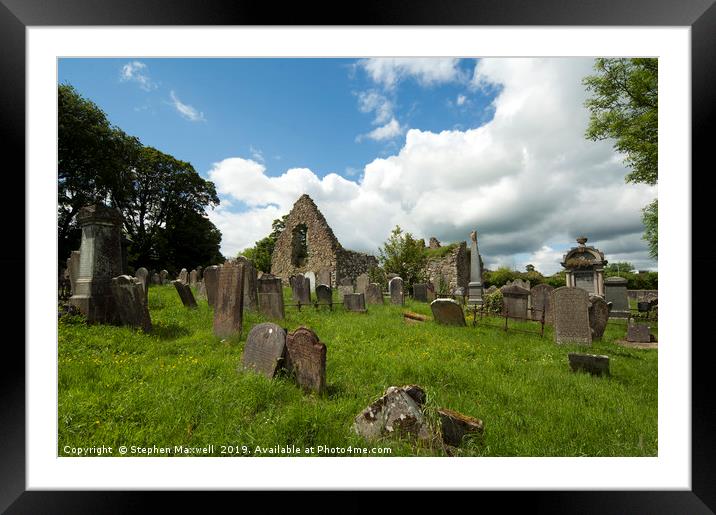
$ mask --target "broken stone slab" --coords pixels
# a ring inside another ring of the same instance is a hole
[[[609,357],[604,355],[599,355],[575,353],[568,353],[570,367],[573,372],[582,371],[588,372],[593,375],[610,375],[609,368]]]
[[[445,408],[441,408],[437,410],[441,423],[442,437],[444,442],[449,445],[456,446],[460,446],[465,435],[470,434],[483,433],[484,427],[482,420],[473,417],[467,416],[455,411]]]
[[[422,408],[426,398],[425,391],[415,384],[401,387],[392,386],[388,388],[383,396],[371,404],[355,417],[353,429],[357,434],[369,441],[392,435],[405,436],[425,441],[433,436]]]
[[[412,312],[403,312],[404,321],[407,323],[421,323],[430,320],[428,316]]]

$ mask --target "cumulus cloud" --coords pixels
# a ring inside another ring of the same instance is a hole
[[[331,173],[321,178],[307,168],[290,169],[275,177],[267,176],[264,165],[252,159],[230,158],[214,164],[209,176],[222,196],[241,201],[244,211],[232,212],[226,209],[210,215],[224,235],[222,249],[228,256],[270,233],[272,220],[288,212],[301,193],[310,194],[345,248],[375,253],[396,223],[420,239],[435,236],[443,242],[465,241],[473,227],[478,230],[481,253],[487,265],[504,263],[522,268],[529,262],[545,273],[557,272],[564,250],[577,244],[573,239],[583,234],[611,260],[630,260],[639,268],[653,267],[642,239],[641,209],[658,195],[656,187],[624,183],[626,169],[608,141],[594,142],[583,138],[589,116],[583,105],[586,95],[580,80],[592,71],[592,59],[547,58],[543,59],[483,59],[478,62],[473,78],[474,82],[502,86],[494,102],[494,119],[477,128],[436,132],[408,129],[402,147],[391,155],[369,162],[356,182]]]
[[[380,125],[366,134],[361,134],[356,137],[356,142],[360,142],[366,139],[370,139],[374,141],[384,141],[393,139],[405,132],[405,128],[399,123],[394,114],[393,109],[393,102],[380,93],[374,90],[358,92],[359,111],[366,113],[374,113],[373,125]]]
[[[138,61],[132,61],[122,66],[120,77],[120,81],[127,81],[136,82],[140,88],[146,91],[150,91],[157,88],[158,86],[155,82],[151,80],[147,73],[147,66],[145,63]]]
[[[357,136],[356,141],[360,142],[364,139],[370,139],[376,141],[382,141],[389,140],[401,135],[404,131],[404,129],[396,119],[392,118],[389,122],[382,126],[378,127],[367,133]]]
[[[460,94],[457,96],[456,103],[459,107],[460,106],[464,105],[467,99],[468,98],[464,95]]]
[[[182,103],[178,97],[173,90],[170,92],[171,104],[183,118],[193,122],[206,121],[203,112],[199,112],[197,109],[190,105]]]
[[[458,65],[460,60],[456,58],[370,58],[361,60],[357,63],[370,77],[373,81],[389,89],[394,88],[400,80],[407,78],[413,78],[423,85],[429,86],[444,83],[456,81],[465,79]]]

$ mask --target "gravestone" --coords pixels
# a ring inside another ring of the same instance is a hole
[[[112,279],[111,284],[111,288],[114,301],[114,305],[117,317],[117,321],[123,325],[139,328],[146,332],[151,331],[152,326],[145,295],[145,289],[141,279],[126,275],[121,275]]]
[[[389,291],[391,299],[391,303],[397,305],[404,305],[404,299],[403,282],[402,278],[396,276],[389,281]]]
[[[454,446],[460,446],[465,435],[485,432],[483,422],[479,419],[474,418],[446,408],[439,408],[438,413],[441,423],[441,429],[442,439],[446,444]]]
[[[175,287],[182,301],[183,305],[187,308],[194,309],[198,307],[193,294],[189,285],[184,283],[179,280],[175,280],[171,282]]]
[[[203,278],[203,268],[202,266],[198,266],[196,267],[197,277],[197,282],[201,281]]]
[[[573,372],[582,371],[588,372],[593,375],[610,375],[609,366],[609,357],[605,355],[599,355],[575,353],[569,353],[568,355],[570,367]]]
[[[589,300],[588,293],[580,288],[566,287],[560,287],[553,291],[554,337],[557,344],[574,343],[591,345],[592,340],[589,319]]]
[[[205,300],[207,299],[207,293],[205,284],[206,283],[202,280],[197,283],[197,297],[198,297]]]
[[[608,320],[610,316],[609,307],[606,301],[601,296],[590,296],[589,315],[590,327],[592,331],[592,340],[601,339],[606,328]]]
[[[635,323],[633,318],[630,318],[628,323],[627,330],[627,338],[626,338],[628,342],[644,343],[648,343],[651,341],[650,328],[647,324],[639,324]]]
[[[158,273],[153,273],[152,276],[151,280],[152,284],[156,285],[160,285],[162,284],[160,276]]]
[[[339,296],[341,299],[347,294],[353,294],[354,290],[352,282],[350,278],[344,278],[339,281],[339,283],[337,287]]]
[[[471,240],[470,257],[470,281],[468,284],[469,297],[467,302],[471,305],[482,305],[483,301],[482,265],[478,247],[476,230],[473,230],[470,235]]]
[[[265,316],[274,319],[285,319],[283,295],[283,289],[281,279],[269,274],[264,274],[257,280],[258,287],[259,312]]]
[[[507,314],[508,318],[523,319],[527,319],[528,307],[528,299],[530,291],[520,286],[512,284],[514,285],[500,287],[503,297],[503,314]]]
[[[268,322],[255,325],[248,334],[244,348],[242,358],[242,368],[245,370],[251,370],[272,379],[283,365],[285,355],[286,339],[286,330],[283,328],[273,323]]]
[[[190,286],[195,288],[197,283],[197,271],[194,269],[189,272],[189,284]]]
[[[429,282],[426,284],[427,290],[427,302],[431,302],[436,299],[436,295],[434,283]]]
[[[530,313],[532,320],[541,320],[544,313],[544,322],[548,324],[553,324],[552,301],[551,299],[554,288],[547,284],[539,284],[530,289],[530,294],[532,311]]]
[[[629,318],[630,312],[630,308],[628,299],[627,284],[628,283],[627,279],[620,277],[609,277],[604,280],[606,302],[612,302],[612,309],[610,316],[614,318]]]
[[[364,273],[359,275],[356,279],[356,284],[355,293],[366,294],[367,288],[370,283],[369,279],[368,274]]]
[[[484,293],[488,295],[494,293],[498,289],[495,285],[491,285]]]
[[[380,285],[377,283],[370,283],[366,289],[366,296],[365,294],[367,304],[383,304],[384,302],[382,291]]]
[[[244,265],[244,310],[258,311],[258,297],[257,293],[258,289],[257,280],[257,271],[251,261],[242,256],[238,256],[235,261]]]
[[[67,265],[69,278],[70,282],[71,294],[74,295],[76,288],[76,282],[78,277],[80,264],[80,251],[72,251],[67,261]]]
[[[332,306],[332,292],[329,286],[324,284],[319,284],[316,288],[317,301],[319,305],[325,305]]]
[[[428,302],[428,285],[424,283],[413,284],[413,296],[414,300],[421,302]]]
[[[459,303],[452,299],[436,299],[430,304],[434,320],[440,324],[447,325],[466,326],[463,308]]]
[[[321,394],[324,390],[326,385],[326,346],[320,342],[316,334],[308,328],[300,327],[294,331],[287,334],[286,346],[286,368],[301,388]]]
[[[149,275],[149,273],[147,269],[141,266],[135,273],[135,278],[140,279],[143,289],[144,289],[145,301],[148,304]]]
[[[573,274],[576,286],[576,288],[580,288],[590,293],[596,293],[596,287],[594,282],[594,278],[595,274],[591,271],[574,271]]]
[[[344,307],[349,311],[362,312],[366,312],[365,303],[365,295],[362,293],[353,293],[344,295],[344,301],[343,299]]]
[[[214,334],[218,337],[224,338],[241,333],[243,314],[243,290],[245,269],[243,263],[229,262],[222,267],[219,272],[217,295],[214,308],[213,327]]]
[[[331,271],[328,269],[319,270],[316,276],[316,280],[318,284],[323,284],[329,286],[329,289],[332,285],[331,276]]]
[[[301,273],[289,279],[292,291],[292,297],[294,301],[303,305],[310,305],[310,283]]]
[[[88,323],[112,323],[116,318],[113,307],[113,297],[111,287],[112,278],[123,274],[121,239],[122,216],[119,210],[99,204],[81,208],[77,216],[77,222],[81,228],[80,261],[72,296],[68,301],[77,308],[86,316]]]
[[[426,398],[425,390],[416,385],[409,385],[401,387],[390,386],[383,396],[371,404],[355,417],[353,429],[357,434],[369,441],[374,440],[390,435],[415,438],[422,440],[429,440],[432,435],[428,422],[423,412],[423,408]]]
[[[204,280],[205,286],[208,305],[214,307],[216,300],[218,287],[219,267],[215,265],[207,267],[204,271]]]
[[[177,280],[178,280],[185,284],[188,284],[188,273],[186,269],[187,268],[182,268],[177,278]]]
[[[316,289],[316,276],[314,272],[310,271],[309,271],[304,274],[304,276],[309,280],[309,284],[310,292],[315,295]]]
[[[519,279],[521,278],[517,278],[512,281],[510,285],[520,287],[529,291],[531,287],[530,285],[530,281]]]
[[[168,278],[169,274],[167,270],[164,269],[160,271],[159,275],[161,284],[165,285],[169,283],[169,279]]]

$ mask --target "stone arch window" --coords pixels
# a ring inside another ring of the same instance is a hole
[[[308,257],[307,232],[307,228],[306,224],[299,224],[292,230],[292,252],[291,261],[293,266],[297,267],[301,267],[306,264]]]

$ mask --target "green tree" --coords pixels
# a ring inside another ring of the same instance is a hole
[[[630,272],[635,269],[634,265],[629,262],[615,262],[611,263],[606,267],[605,272],[606,275],[615,274],[624,274]]]
[[[427,257],[423,240],[414,238],[411,233],[405,233],[397,224],[384,244],[379,250],[379,260],[386,272],[398,274],[404,281],[407,287],[425,280],[425,266],[427,261]]]
[[[595,60],[594,68],[597,73],[586,77],[582,82],[592,95],[584,104],[591,112],[586,137],[593,140],[615,139],[614,147],[626,156],[625,163],[632,170],[625,177],[626,182],[656,185],[658,180],[658,58],[624,58],[612,59],[600,58]],[[656,200],[644,209],[642,219],[645,226],[644,239],[648,242],[650,254],[656,260],[658,251],[657,244],[658,228]]]
[[[251,261],[256,268],[261,271],[266,273],[270,273],[271,265],[271,258],[277,239],[285,228],[285,224],[288,214],[286,214],[279,219],[275,219],[272,223],[272,231],[269,235],[255,243],[254,247],[248,248],[238,253]]]

